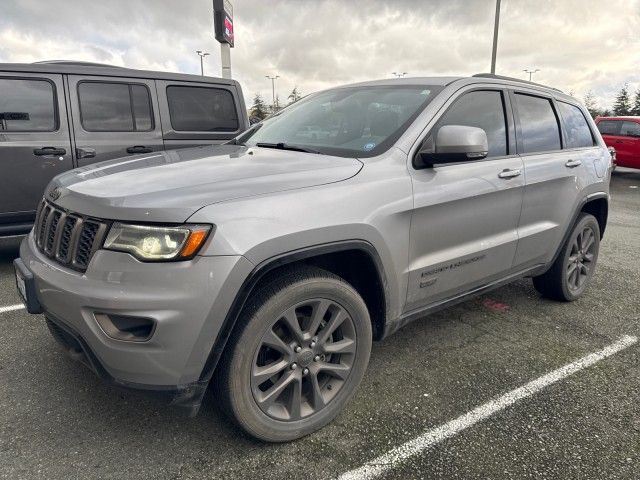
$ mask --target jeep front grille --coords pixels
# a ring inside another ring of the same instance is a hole
[[[109,226],[106,222],[66,211],[43,200],[39,206],[34,227],[34,238],[38,248],[43,254],[61,264],[82,272],[86,271],[92,256],[101,246]]]

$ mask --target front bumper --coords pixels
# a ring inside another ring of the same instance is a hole
[[[20,256],[26,268],[34,277],[36,295],[46,317],[75,338],[79,342],[93,369],[103,376],[125,386],[158,390],[181,390],[200,383],[200,376],[228,311],[242,282],[254,266],[242,256],[197,257],[187,262],[143,263],[126,253],[100,250],[94,255],[86,272],[82,274],[59,265],[39,252],[31,234],[21,243]],[[120,315],[153,319],[155,324],[152,336],[144,342],[116,340],[105,333],[95,318],[96,313]]]

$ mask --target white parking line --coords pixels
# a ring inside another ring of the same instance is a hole
[[[361,467],[340,475],[339,480],[360,480],[371,479],[384,473],[411,457],[470,427],[494,414],[499,412],[519,401],[532,395],[553,384],[629,347],[637,342],[638,338],[634,336],[623,336],[618,341],[599,351],[586,356],[576,361],[544,375],[489,402],[484,404],[465,414],[443,425],[433,429],[406,443],[397,447],[367,463]]]
[[[0,307],[0,313],[3,313],[18,310],[26,308],[21,304],[15,304],[17,305],[12,305],[8,306]]]

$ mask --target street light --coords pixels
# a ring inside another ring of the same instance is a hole
[[[406,73],[408,72],[392,72],[392,75],[396,76],[397,78],[401,78],[408,74]]]
[[[533,80],[532,79],[532,75],[540,71],[540,69],[531,70],[525,69],[523,71],[529,74],[529,81]]]
[[[200,58],[201,70],[201,76],[204,76],[203,69],[203,58],[206,56],[210,55],[210,53],[201,51],[202,50],[197,50],[196,52]]]
[[[275,81],[278,77],[279,79],[279,75],[272,76],[266,75],[265,77],[271,80],[272,86],[272,107],[275,112],[276,103],[275,105]]]
[[[491,70],[490,74],[495,74],[497,54],[497,48],[499,28],[500,6],[501,0],[496,0],[496,7],[494,25],[493,43],[492,47]]]

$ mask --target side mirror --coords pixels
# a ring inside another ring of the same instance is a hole
[[[425,165],[431,165],[442,163],[459,162],[485,158],[488,153],[488,142],[486,133],[482,128],[456,125],[446,125],[439,128],[437,133],[434,146],[419,152],[420,158]]]

